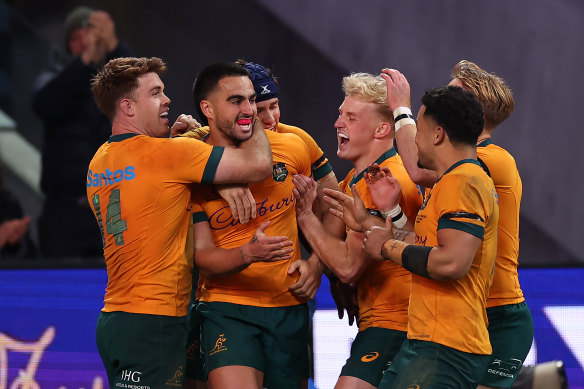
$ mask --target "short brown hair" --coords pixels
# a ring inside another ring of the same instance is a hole
[[[485,116],[485,128],[491,130],[508,118],[514,109],[514,99],[511,90],[505,81],[500,77],[492,73],[487,72],[474,63],[466,60],[462,60],[453,68],[452,77],[460,80],[464,87],[472,92],[482,104]]]
[[[159,58],[155,57],[149,58],[124,57],[112,59],[108,62],[104,66],[92,80],[92,89],[97,107],[111,120],[113,120],[118,102],[123,98],[131,96],[138,86],[138,78],[144,74],[153,72],[158,74],[161,78],[166,72],[168,66]]]

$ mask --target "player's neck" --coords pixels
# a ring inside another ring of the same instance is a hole
[[[386,152],[393,147],[393,138],[390,142],[386,141],[383,142],[374,140],[370,145],[366,151],[353,161],[353,166],[354,164],[356,174],[357,174],[365,170],[381,156]]]
[[[457,147],[450,147],[449,150],[445,150],[444,152],[440,151],[436,154],[440,156],[436,159],[436,171],[439,178],[451,167],[458,162],[465,159],[477,159],[476,147],[472,146],[459,146]]]

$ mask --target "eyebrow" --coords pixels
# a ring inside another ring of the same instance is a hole
[[[235,94],[235,95],[228,96],[226,100],[228,101],[233,100],[242,100],[246,99],[245,96],[241,95],[239,95]],[[250,95],[249,99],[256,97],[257,95],[256,93],[252,93],[254,94]]]

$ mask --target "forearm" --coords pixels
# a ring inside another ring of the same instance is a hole
[[[334,172],[331,171],[328,175],[319,180],[318,193],[317,199],[320,211],[320,219],[327,232],[331,235],[341,240],[345,239],[345,225],[343,221],[329,212],[330,205],[324,200],[323,188],[328,188],[334,190],[340,191],[340,188]]]
[[[195,262],[200,274],[205,277],[208,278],[238,273],[248,267],[251,262],[244,254],[242,247],[232,249],[212,248],[199,249],[195,251]]]
[[[477,247],[475,241],[464,242],[464,237],[460,241],[444,245],[439,245],[435,247],[431,247],[411,244],[415,235],[411,232],[403,231],[399,231],[393,235],[397,238],[389,240],[383,244],[381,251],[381,256],[407,269],[413,273],[435,280],[456,280],[465,276],[470,269]]]
[[[255,121],[252,137],[246,141],[241,143],[239,147],[241,154],[240,159],[242,164],[246,166],[251,176],[250,181],[261,181],[268,177],[272,172],[272,165],[273,163],[271,147],[265,132],[259,120]],[[261,126],[257,126],[259,122]]]
[[[306,261],[313,263],[315,267],[315,268],[318,272],[318,276],[320,277],[323,273],[325,269],[325,265],[324,264],[320,259],[318,255],[313,250],[313,252]]]
[[[329,234],[313,212],[307,212],[297,219],[298,224],[316,255],[324,264],[329,269],[336,274],[343,265],[343,259],[347,257],[348,253],[345,241]]]
[[[433,186],[437,179],[437,175],[435,171],[418,167],[418,150],[415,143],[416,129],[416,125],[409,124],[400,128],[395,137],[399,153],[408,174],[414,183],[429,188]]]

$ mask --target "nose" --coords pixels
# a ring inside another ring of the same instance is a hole
[[[241,105],[240,108],[241,112],[248,115],[253,115],[254,111],[253,110],[252,104],[249,100],[245,100]]]
[[[334,124],[334,127],[337,129],[343,127],[344,127],[344,123],[340,116],[340,114]]]
[[[171,102],[170,98],[165,94],[163,92],[164,97],[163,101],[163,105],[169,105]]]
[[[267,111],[266,109],[262,116],[262,120],[264,124],[270,126],[275,123],[275,119],[273,114],[271,110],[268,109]]]

